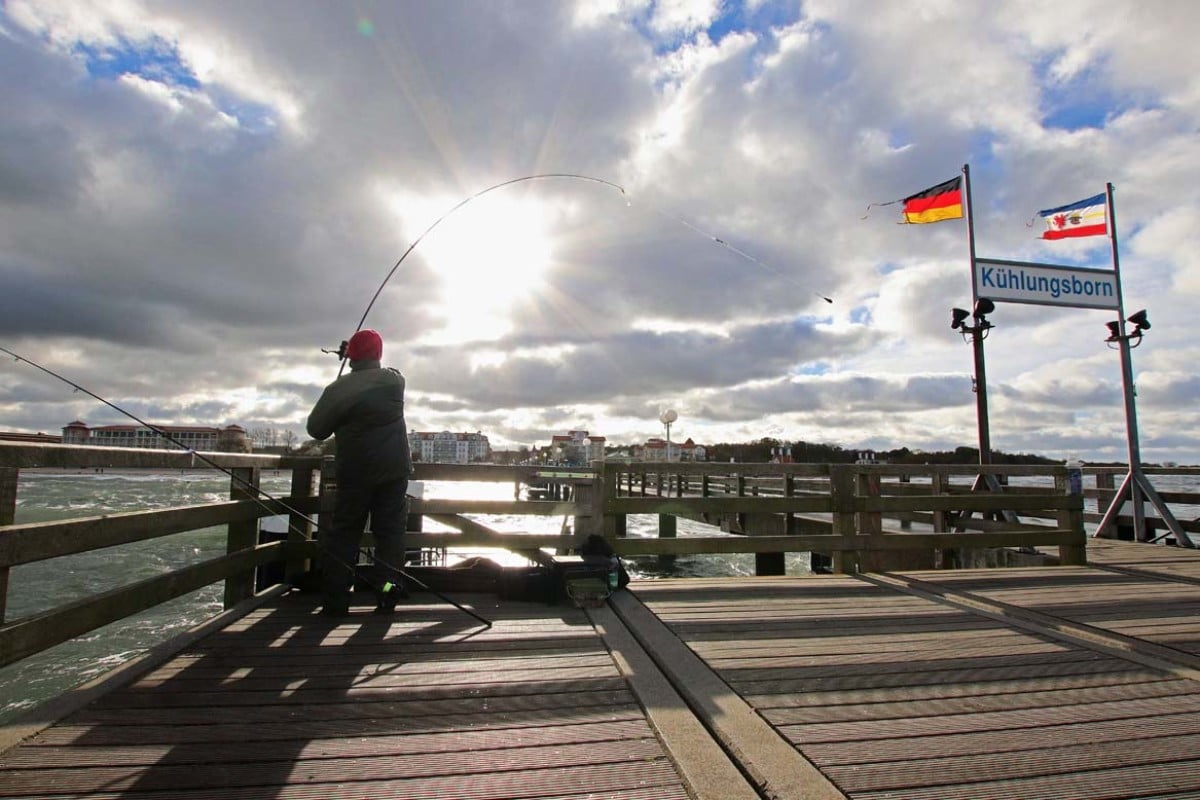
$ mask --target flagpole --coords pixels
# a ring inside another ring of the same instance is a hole
[[[1151,484],[1142,467],[1135,400],[1136,392],[1133,376],[1130,340],[1126,330],[1126,319],[1120,275],[1119,249],[1112,182],[1107,182],[1106,187],[1107,218],[1111,244],[1113,268],[1119,315],[1117,340],[1120,357],[1127,431],[1129,470],[1120,488],[1115,495],[1097,530],[1096,537],[1103,537],[1114,525],[1126,498],[1132,503],[1135,541],[1148,542],[1143,495],[1153,504],[1164,522],[1180,544],[1187,547],[1195,546]]]
[[[986,373],[983,340],[983,332],[977,322],[972,338],[974,361],[978,435],[979,441],[979,461],[981,465],[991,464],[990,428],[989,424]],[[969,164],[964,164],[962,170],[964,177],[964,194],[966,201],[966,213],[969,253],[970,274],[974,277],[976,269],[976,253],[974,225],[973,202],[971,192]],[[978,290],[972,276],[972,312],[979,300]]]

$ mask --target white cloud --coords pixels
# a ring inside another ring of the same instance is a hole
[[[202,2],[7,2],[0,11],[0,313],[0,339],[121,403],[165,416],[301,430],[305,414],[337,363],[318,351],[347,337],[389,270],[425,228],[467,197],[516,177],[558,172],[604,179],[628,191],[580,178],[520,182],[489,193],[488,221],[454,210],[444,226],[453,247],[432,235],[404,259],[366,319],[386,335],[389,357],[408,375],[414,424],[486,432],[498,443],[534,444],[567,427],[587,427],[617,443],[660,433],[656,415],[666,402],[681,411],[679,432],[705,442],[774,436],[876,447],[950,448],[975,444],[971,350],[949,326],[949,308],[971,303],[965,225],[896,226],[897,206],[875,207],[952,177],[969,162],[981,256],[1104,265],[1106,241],[1044,244],[1025,225],[1036,210],[1116,187],[1123,281],[1130,309],[1147,307],[1154,325],[1135,355],[1148,458],[1200,461],[1190,320],[1200,288],[1196,218],[1200,208],[1196,12],[1189,4],[1108,1],[1077,7],[1028,2],[858,6],[815,0],[789,16],[761,2],[454,2],[356,7],[314,1],[275,6]],[[1121,458],[1124,426],[1117,355],[1103,344],[1109,312],[1000,305],[986,347],[994,446],[1004,450]],[[108,412],[11,365],[0,396],[5,428],[55,430],[78,416],[100,423]]]

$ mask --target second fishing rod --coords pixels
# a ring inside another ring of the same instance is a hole
[[[228,475],[232,481],[247,493],[247,497],[273,516],[285,513],[289,515],[288,529],[307,537],[307,533],[299,529],[292,520],[297,518],[319,530],[320,524],[311,517],[283,500],[272,495],[235,472],[202,453],[195,451],[161,428],[150,423],[74,381],[37,362],[0,345],[0,352],[9,355],[19,363],[24,363],[89,396],[142,426],[184,451],[207,466]],[[468,608],[429,586],[401,567],[382,560],[378,555],[359,545],[356,553],[369,556],[379,565],[477,620],[487,627],[491,627],[491,622]],[[327,560],[354,575],[358,574],[357,566],[336,556],[319,538],[313,541]],[[382,596],[393,595],[394,589],[390,583],[367,580],[370,587]]]

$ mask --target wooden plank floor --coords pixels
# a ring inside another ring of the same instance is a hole
[[[667,581],[637,585],[637,595],[654,614],[849,798],[980,799],[990,798],[1200,798],[1200,662],[1195,655],[1200,637],[1200,585],[1115,574],[1101,568],[1049,568],[910,573],[889,581],[870,576]],[[1146,642],[1143,653],[1131,648],[1129,637]]]
[[[1041,800],[1200,800],[1200,554],[1173,548],[1108,542],[1095,547],[1094,566],[920,572],[874,575],[638,581],[598,612],[473,596],[469,603],[496,623],[487,630],[451,607],[417,598],[391,619],[361,611],[333,623],[314,615],[311,597],[282,597],[203,639],[0,755],[0,796],[48,800],[107,798],[220,800],[350,798],[618,798],[648,800],[745,797],[946,800],[1029,798]],[[706,792],[684,762],[699,749],[707,762],[733,757],[746,790]],[[662,724],[662,711],[697,722],[688,739],[679,739]],[[643,688],[656,674],[668,691]]]
[[[290,598],[264,607],[0,756],[0,797],[41,798],[247,799],[278,798],[534,798],[610,797],[631,800],[682,800],[690,795],[586,613],[567,607],[483,600],[475,610],[494,619],[489,630],[449,606],[413,603],[389,619],[359,609],[348,619],[328,622],[313,613],[312,600]]]

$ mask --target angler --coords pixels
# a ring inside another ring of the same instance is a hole
[[[390,564],[403,562],[407,488],[412,469],[404,410],[405,378],[398,370],[382,367],[383,339],[377,331],[362,328],[349,339],[344,350],[352,371],[327,386],[307,419],[307,434],[319,441],[336,435],[336,478],[338,488],[330,538],[325,547],[329,555],[322,575],[323,615],[342,616],[348,612],[353,573],[344,566],[354,560],[369,517],[376,541],[375,586],[390,587],[398,577]],[[392,613],[396,604],[396,592],[376,590],[376,613]]]
[[[272,515],[280,514],[280,509],[290,514],[292,518],[303,521],[317,528],[318,522],[287,503],[247,481],[241,476],[199,452],[193,451],[185,444],[165,431],[96,393],[41,364],[0,345],[0,352],[10,356],[19,363],[24,363],[92,398],[148,429],[183,450],[191,452],[193,457],[206,465],[227,475],[243,488],[249,490],[251,499]],[[394,561],[388,561],[384,566],[422,590],[426,591],[490,628],[493,623],[470,609],[432,588],[408,572],[397,566]],[[328,549],[323,541],[318,540],[317,544],[326,558],[332,560],[348,573],[354,574],[359,553],[366,552],[360,547],[347,558],[339,561],[337,556]],[[377,595],[396,597],[397,585],[390,581],[382,584],[371,584]],[[348,343],[344,343],[337,355],[344,357]],[[375,563],[384,563],[376,553]],[[294,529],[294,523],[289,522],[289,529]]]

